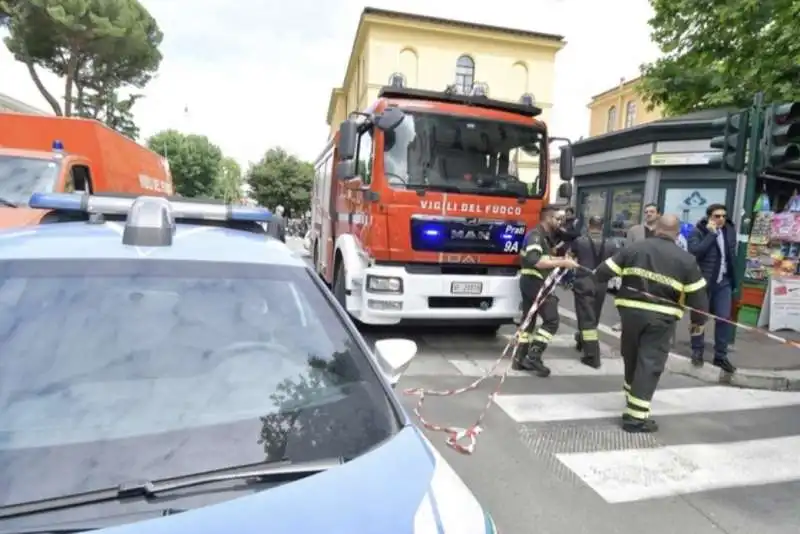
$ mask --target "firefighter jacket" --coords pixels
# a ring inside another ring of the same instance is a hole
[[[575,239],[571,244],[570,249],[578,264],[588,269],[593,270],[597,269],[601,264],[616,253],[619,249],[615,242],[602,236],[583,235]],[[585,269],[578,269],[576,273],[576,277],[585,277],[590,275]]]
[[[598,268],[596,274],[598,282],[604,283],[616,276],[621,277],[622,281],[615,300],[615,306],[649,311],[676,317],[680,319],[683,315],[682,304],[708,313],[708,300],[705,288],[706,283],[694,257],[676,245],[672,239],[660,235],[652,238],[643,240],[621,249]],[[697,324],[706,323],[706,316],[698,316],[703,319]]]
[[[540,279],[545,279],[553,269],[545,270],[536,268],[536,264],[542,259],[548,259],[554,254],[556,242],[553,234],[548,232],[540,223],[525,235],[520,253],[521,257],[521,274],[526,275],[533,276]]]

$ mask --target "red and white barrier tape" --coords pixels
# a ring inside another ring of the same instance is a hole
[[[501,363],[510,353],[513,357],[518,345],[519,334],[525,330],[534,319],[539,308],[544,301],[554,290],[561,279],[568,271],[564,269],[555,269],[545,281],[524,321],[519,326],[515,335],[506,345],[500,356],[486,373],[465,387],[446,390],[432,390],[421,388],[409,388],[402,392],[407,395],[418,395],[418,401],[413,411],[426,429],[445,433],[448,435],[446,443],[455,450],[464,454],[473,454],[477,443],[477,437],[483,430],[482,423],[484,419],[506,379],[511,368],[512,361],[508,362],[496,386],[490,394],[486,404],[473,424],[465,428],[434,424],[425,419],[421,412],[426,397],[432,396],[439,397],[456,396],[476,389],[479,385],[492,376]],[[681,304],[681,308],[704,316],[712,320],[718,320],[732,325],[749,332],[755,333],[782,344],[795,348],[800,350],[800,343],[776,335],[764,329],[747,325]],[[675,301],[629,286],[620,286],[627,289],[674,306]],[[463,444],[462,440],[467,440],[468,444]]]
[[[705,311],[693,308],[684,304],[680,304],[681,308],[706,317],[710,320],[720,321],[737,327],[748,332],[755,333],[782,344],[792,347],[796,349],[800,349],[800,343],[774,334],[768,330],[743,324],[733,320],[717,316]],[[628,286],[620,286],[620,289],[624,288],[666,303],[675,306],[675,302],[666,298],[657,296],[642,290]]]
[[[410,388],[403,391],[404,395],[418,395],[418,401],[413,410],[423,426],[428,430],[447,433],[446,443],[455,450],[464,454],[472,454],[477,444],[477,437],[483,430],[481,425],[496,397],[503,385],[513,362],[508,362],[496,386],[489,395],[486,404],[473,424],[465,428],[440,425],[432,423],[425,419],[421,412],[426,396],[440,397],[455,396],[475,389],[483,382],[492,376],[501,363],[509,354],[513,357],[518,345],[519,334],[527,329],[534,320],[539,308],[547,297],[551,294],[567,271],[559,268],[554,270],[546,279],[527,315],[519,326],[514,337],[509,340],[500,356],[486,373],[465,387],[446,390],[432,390],[421,388]],[[467,440],[467,444],[463,444],[463,440]]]

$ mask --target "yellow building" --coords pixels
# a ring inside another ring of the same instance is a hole
[[[623,78],[617,86],[592,97],[589,107],[590,111],[590,129],[589,133],[591,137],[654,121],[663,118],[663,114],[658,108],[648,111],[646,104],[637,92],[637,86],[638,78],[628,81]]]
[[[566,45],[561,36],[484,25],[385,10],[367,7],[362,13],[341,87],[332,89],[327,116],[331,136],[349,113],[364,109],[377,99],[379,89],[389,84],[391,76],[396,73],[402,74],[408,87],[430,90],[443,90],[454,83],[469,91],[476,82],[488,85],[488,97],[517,102],[523,94],[531,94],[537,106],[543,109],[542,120],[547,121],[551,112],[554,92],[555,54]],[[522,180],[535,178],[524,167],[532,168],[535,162],[519,161]]]

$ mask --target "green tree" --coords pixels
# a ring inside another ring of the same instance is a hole
[[[193,134],[187,135],[175,130],[165,130],[154,135],[147,140],[147,147],[168,159],[176,193],[186,197],[213,197],[215,193],[217,180],[222,160],[222,153],[219,147],[209,141],[207,137]]]
[[[268,150],[260,161],[250,166],[246,179],[252,190],[252,196],[259,204],[273,209],[277,205],[282,205],[288,209],[291,214],[303,214],[310,208],[310,195],[314,178],[314,168],[310,163],[304,162],[289,154],[283,148],[273,148]]]
[[[232,158],[224,157],[220,163],[217,176],[215,182],[215,188],[214,197],[221,199],[229,203],[237,203],[241,201],[243,180],[241,168],[237,162]]]
[[[650,0],[654,15],[649,22],[653,39],[660,47],[664,57],[642,67],[641,93],[651,107],[660,105],[667,115],[677,115],[704,108],[731,106],[743,107],[750,104],[755,93],[764,90],[767,101],[800,98],[800,25],[800,4],[795,0],[737,0],[715,1],[681,0]]]
[[[79,94],[76,103],[75,115],[101,121],[110,127],[132,139],[136,140],[139,136],[140,130],[134,121],[132,107],[144,95],[138,94],[133,94],[124,99],[120,99],[117,91],[112,90],[106,93],[98,92],[89,92],[82,90]]]
[[[0,0],[0,22],[10,30],[5,44],[14,57],[26,65],[34,83],[57,115],[72,116],[80,100],[77,95],[85,87],[92,88],[110,100],[122,86],[143,87],[157,70],[162,57],[158,49],[163,36],[156,22],[138,0]],[[59,101],[41,82],[37,68],[43,68],[64,79],[63,110]]]

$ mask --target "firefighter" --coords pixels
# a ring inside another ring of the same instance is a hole
[[[572,207],[568,207],[558,213],[558,226],[555,232],[555,236],[557,244],[557,249],[553,255],[556,256],[565,256],[570,250],[572,244],[581,234],[577,219],[575,215],[575,211]],[[569,271],[561,280],[561,286],[567,289],[571,290],[575,279],[575,272]]]
[[[572,244],[571,251],[579,265],[583,268],[577,270],[573,288],[575,307],[579,331],[575,333],[576,350],[584,352],[580,362],[594,368],[600,368],[601,364],[599,341],[597,328],[605,299],[608,284],[598,283],[591,271],[595,270],[605,261],[616,253],[619,247],[613,242],[607,242],[603,232],[603,218],[593,215],[588,222],[586,235],[578,237]]]
[[[666,363],[672,337],[683,314],[683,300],[688,306],[705,311],[709,310],[705,288],[706,283],[693,256],[675,245],[675,241],[680,229],[680,221],[675,215],[662,215],[656,224],[654,237],[640,241],[622,249],[602,264],[596,271],[597,282],[603,284],[618,275],[623,280],[615,300],[622,321],[621,348],[625,371],[624,386],[628,406],[623,414],[623,429],[628,432],[656,432],[659,426],[650,417],[650,403]]]
[[[522,299],[522,316],[524,320],[543,285],[544,281],[553,269],[558,268],[570,269],[578,266],[573,259],[566,257],[556,257],[552,256],[556,245],[556,232],[558,227],[557,208],[553,206],[544,206],[541,211],[539,224],[524,237],[521,253],[520,287]],[[559,324],[558,299],[551,293],[543,302],[537,313],[542,319],[542,325],[536,330],[534,317],[526,330],[520,333],[512,365],[512,369],[533,371],[540,377],[549,377],[550,369],[542,362],[542,354],[557,331]]]

